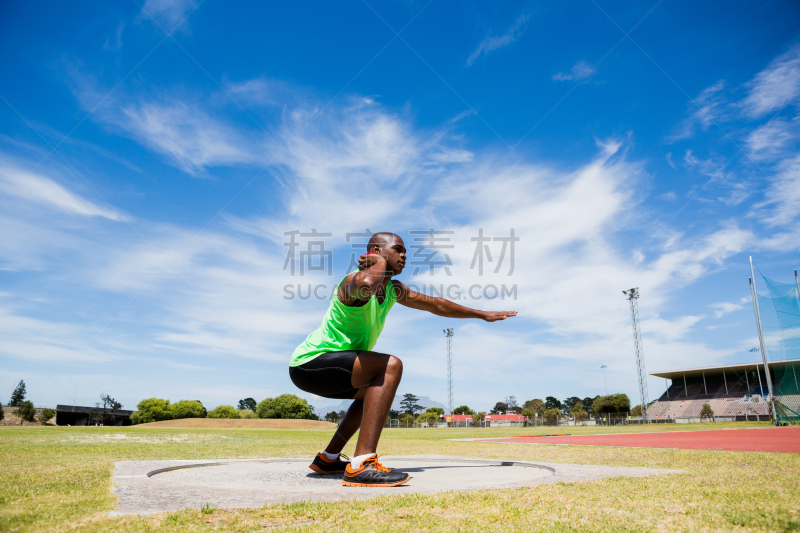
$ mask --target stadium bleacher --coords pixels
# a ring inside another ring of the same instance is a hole
[[[763,364],[744,364],[676,371],[651,373],[651,375],[670,379],[671,383],[657,401],[652,404],[648,410],[649,417],[663,419],[699,418],[704,405],[708,403],[711,407],[715,417],[724,417],[739,420],[752,419],[755,415],[770,416],[770,405],[765,393],[767,389],[766,377],[763,371]],[[785,396],[780,400],[789,405],[799,405],[800,395],[789,397]],[[770,374],[774,376],[771,368]]]

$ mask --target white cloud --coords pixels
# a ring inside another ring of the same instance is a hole
[[[728,162],[723,164],[712,159],[702,160],[697,157],[688,149],[683,160],[689,168],[697,170],[709,179],[702,187],[708,191],[721,190],[723,196],[717,196],[716,200],[730,206],[737,206],[752,195],[752,184],[747,180],[740,178],[737,173],[728,169]],[[700,200],[710,201],[707,197]]]
[[[725,81],[721,80],[703,90],[689,105],[690,116],[683,121],[678,132],[669,137],[667,141],[672,142],[690,137],[694,134],[697,124],[704,131],[711,125],[719,121],[727,119],[727,100],[723,97],[722,92],[725,88]]]
[[[148,18],[152,19],[166,31],[171,32],[176,29],[176,26],[182,22],[191,11],[197,7],[197,0],[145,0],[140,16],[144,18]]]
[[[708,307],[714,308],[714,313],[716,318],[720,318],[725,315],[732,312],[743,309],[743,305],[741,303],[723,302],[712,304]]]
[[[787,158],[777,165],[778,172],[772,179],[765,193],[765,202],[757,206],[770,208],[762,214],[762,221],[771,226],[787,225],[794,222],[800,213],[800,156],[796,155],[791,158]]]
[[[114,36],[113,43],[111,38],[107,38],[103,46],[103,50],[115,51],[119,51],[122,47],[122,40],[121,38],[125,25],[124,23],[120,23],[117,28]]]
[[[53,180],[40,174],[28,172],[0,158],[0,190],[4,192],[3,196],[10,195],[28,202],[67,214],[94,217],[102,217],[117,221],[120,217],[111,209],[97,205],[76,194],[71,192]]]
[[[580,80],[595,74],[595,68],[581,60],[574,65],[569,73],[560,72],[552,76],[553,80],[558,81],[563,81]]]
[[[265,164],[276,149],[275,141],[270,141],[267,133],[261,130],[248,119],[245,127],[217,117],[224,114],[218,109],[220,99],[226,105],[232,105],[229,99],[221,93],[213,94],[204,101],[181,94],[179,89],[164,89],[141,90],[135,95],[124,95],[117,91],[108,97],[92,77],[71,66],[70,70],[73,93],[85,110],[92,112],[92,118],[116,133],[120,132],[159,154],[165,155],[170,163],[191,175],[202,175],[209,167],[222,166]]]
[[[659,196],[659,198],[669,201],[674,201],[677,199],[677,195],[672,191],[667,191],[669,192],[664,193]]]
[[[747,137],[746,141],[751,158],[759,160],[773,160],[779,156],[784,155],[790,147],[789,145],[798,138],[800,126],[800,114],[791,119],[787,119],[778,117],[773,119],[752,131]]]
[[[491,52],[509,45],[513,43],[525,33],[528,20],[528,16],[522,15],[516,21],[514,25],[510,28],[501,36],[487,36],[472,53],[467,60],[466,66],[472,66],[481,55],[486,56]]]
[[[748,84],[750,89],[748,94],[741,104],[746,115],[752,118],[758,118],[775,111],[781,109],[794,100],[800,93],[800,45],[796,45],[789,50],[776,58]]]
[[[208,115],[203,109],[178,101],[153,101],[125,107],[121,109],[122,114],[111,117],[137,140],[158,152],[168,156],[178,167],[190,174],[202,173],[207,167],[237,164],[252,164],[265,158],[259,151],[266,152],[267,143],[262,134],[258,133],[253,136],[245,136],[234,128]]]
[[[298,103],[298,98],[301,94],[301,90],[297,87],[294,87],[281,80],[268,79],[263,77],[237,82],[226,82],[223,89],[229,94],[238,102],[251,104],[275,106],[284,105],[290,102],[295,105]]]

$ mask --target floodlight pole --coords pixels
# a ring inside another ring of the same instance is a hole
[[[446,336],[447,344],[447,368],[448,390],[448,405],[449,413],[452,418],[454,409],[453,404],[453,386],[452,363],[452,339],[454,332],[453,328],[448,328],[443,330]]]
[[[763,361],[765,369],[765,374],[768,386],[773,422],[776,426],[778,422],[775,407],[772,382],[768,367],[766,347],[764,343],[757,293],[752,256],[750,256],[750,262],[751,276],[750,280],[751,294],[753,302],[757,328]]]
[[[638,288],[633,288],[622,292],[627,296],[630,303],[633,332],[638,376],[640,397],[642,408],[642,414],[643,418],[647,419],[648,394],[647,385],[647,377],[645,367],[639,322],[638,309],[638,300],[640,293]]]

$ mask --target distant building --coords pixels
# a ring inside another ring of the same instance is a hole
[[[514,414],[499,415],[487,414],[485,418],[486,425],[498,427],[503,426],[519,426],[527,423],[527,419],[524,415]],[[447,422],[456,427],[471,427],[475,425],[472,419],[472,415],[445,415],[444,417]]]
[[[133,411],[123,410],[104,409],[96,407],[57,405],[56,410],[56,424],[60,426],[84,426],[95,425],[92,415],[103,413],[108,421],[113,416],[113,422],[107,422],[102,425],[124,426],[128,426],[132,424],[130,418]]]
[[[763,362],[759,362],[657,372],[650,372],[651,376],[664,378],[670,381],[661,397],[648,410],[648,418],[662,420],[667,417],[678,420],[691,418],[699,418],[703,405],[707,403],[711,405],[715,418],[733,421],[758,420],[765,421],[771,419],[768,388]],[[776,397],[781,403],[796,411],[800,402],[800,384],[795,369],[800,359],[769,361],[769,368]]]

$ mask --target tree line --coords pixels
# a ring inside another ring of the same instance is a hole
[[[632,410],[628,396],[620,393],[608,395],[582,398],[574,396],[566,398],[563,402],[552,396],[548,396],[544,399],[532,399],[524,402],[520,405],[515,396],[509,396],[503,401],[498,401],[489,413],[495,415],[499,414],[504,415],[510,412],[520,414],[531,420],[541,417],[545,421],[552,423],[565,418],[572,418],[577,421],[612,413],[624,413],[628,412],[633,416],[641,416],[641,406],[637,406]],[[463,415],[473,415],[473,421],[476,413],[465,404],[454,409],[454,414]]]
[[[26,392],[26,386],[23,380],[20,380],[15,387],[11,395],[7,406],[16,408],[11,412],[20,419],[20,426],[25,422],[33,423],[37,421],[44,425],[54,417],[56,413],[53,409],[44,408],[37,414],[36,409],[31,401],[25,400]],[[5,419],[5,414],[2,403],[0,401],[0,421]]]
[[[220,405],[208,412],[199,400],[183,400],[173,403],[166,399],[152,398],[142,400],[137,406],[137,410],[131,414],[131,420],[133,424],[138,424],[168,420],[189,418],[248,419],[262,418],[275,419],[299,419],[320,420],[314,412],[314,407],[309,405],[307,401],[293,394],[284,394],[273,398],[266,398],[260,402],[250,397],[239,400],[237,406],[227,405]]]
[[[419,399],[415,394],[405,393],[400,403],[400,410],[390,409],[387,420],[399,420],[401,426],[410,424],[421,423],[427,423],[432,426],[444,415],[444,409],[435,407],[426,407],[419,404]],[[324,417],[325,420],[336,423],[344,417],[347,411],[341,410],[328,412]]]

